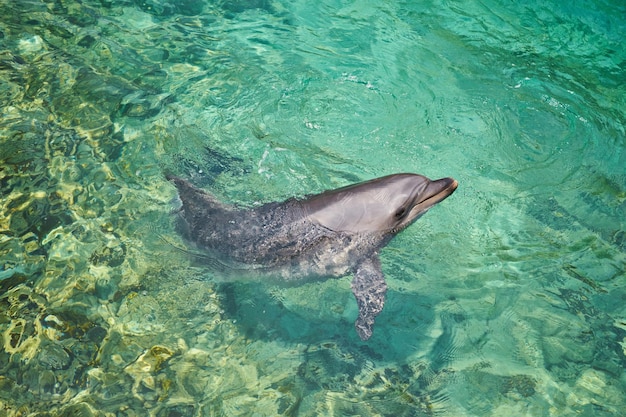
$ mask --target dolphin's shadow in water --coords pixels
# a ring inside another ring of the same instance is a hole
[[[386,308],[377,320],[380,334],[376,334],[365,343],[354,333],[349,330],[353,327],[351,306],[347,306],[348,311],[320,316],[310,312],[319,304],[312,300],[308,306],[286,306],[290,300],[282,300],[271,293],[274,288],[260,282],[244,281],[217,283],[216,291],[219,295],[225,318],[233,322],[248,339],[255,340],[275,341],[280,339],[283,343],[309,345],[327,341],[335,342],[339,350],[362,352],[369,359],[375,361],[404,362],[408,355],[414,354],[415,346],[422,346],[432,340],[426,334],[436,320],[434,306],[437,301],[418,293],[389,290]],[[319,293],[317,288],[306,288],[309,284],[303,284],[300,288],[313,296],[324,296],[323,292]],[[336,295],[336,301],[351,304],[350,295],[347,290],[345,295]],[[355,302],[353,306],[356,315],[357,307]],[[415,303],[419,296],[419,306]]]

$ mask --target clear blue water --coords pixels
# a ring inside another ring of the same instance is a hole
[[[216,2],[160,0],[12,1],[0,0],[0,415],[313,416],[620,416],[626,408],[626,136],[626,6],[620,1],[531,2],[481,1],[370,2],[237,0]],[[229,202],[248,205],[308,194],[404,170],[434,177],[453,176],[461,183],[457,192],[397,237],[380,255],[390,291],[371,340],[362,343],[352,327],[358,309],[350,291],[350,277],[290,287],[252,282],[217,283],[213,271],[186,256],[171,213],[175,190],[164,178],[165,171],[182,175]]]

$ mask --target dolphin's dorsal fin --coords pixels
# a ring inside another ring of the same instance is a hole
[[[362,340],[366,340],[370,338],[372,334],[375,317],[382,311],[385,301],[385,295],[387,287],[381,267],[380,261],[376,253],[371,257],[366,259],[357,266],[354,278],[351,284],[352,291],[356,299],[359,310],[359,315],[355,323],[355,327],[358,334]]]

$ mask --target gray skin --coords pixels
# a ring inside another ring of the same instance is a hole
[[[236,276],[253,274],[292,282],[355,274],[351,286],[359,308],[359,315],[355,323],[356,330],[362,341],[371,338],[375,318],[383,309],[387,287],[381,268],[379,252],[396,234],[411,224],[433,206],[453,193],[459,184],[453,178],[445,178],[432,181],[423,176],[415,174],[395,174],[300,199],[291,199],[278,203],[270,203],[254,208],[240,208],[222,203],[210,194],[177,177],[167,177],[176,185],[182,205],[180,211],[188,237],[207,253],[206,259],[224,274]]]

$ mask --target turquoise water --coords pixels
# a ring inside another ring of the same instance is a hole
[[[0,415],[313,416],[620,416],[626,409],[626,57],[626,8],[621,1],[534,2],[478,1],[371,2],[98,0],[0,1]],[[372,338],[362,343],[352,328],[357,312],[348,277],[291,287],[253,282],[219,283],[212,271],[186,255],[171,212],[176,190],[163,178],[166,171],[185,177],[229,202],[247,205],[300,196],[403,170],[433,177],[453,176],[461,183],[457,192],[397,237],[380,254],[389,289]]]

